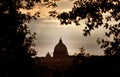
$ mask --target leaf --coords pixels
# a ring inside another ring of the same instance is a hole
[[[108,23],[105,23],[104,27],[107,29],[108,29]]]
[[[102,41],[103,44],[105,42],[103,38]]]

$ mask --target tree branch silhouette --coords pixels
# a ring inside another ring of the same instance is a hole
[[[40,13],[35,13],[34,17],[33,15],[32,17],[28,12],[27,14],[23,14],[20,10],[21,9],[29,10],[32,9],[36,2],[37,3],[41,1],[39,0],[0,0],[0,26],[1,24],[0,33],[0,76],[3,77],[24,77],[26,76],[33,77],[33,67],[34,63],[31,57],[32,55],[33,57],[36,53],[34,49],[33,50],[34,46],[33,40],[34,42],[36,33],[34,33],[32,34],[28,28],[26,22],[29,22],[32,18],[36,18],[39,14]],[[20,71],[21,70],[23,71]]]
[[[120,1],[118,0],[79,0],[75,1],[73,5],[72,10],[68,12],[64,12],[60,14],[55,11],[50,12],[50,16],[56,17],[60,20],[61,24],[65,24],[66,25],[68,24],[75,23],[76,25],[80,25],[79,21],[84,19],[86,21],[85,23],[86,25],[83,31],[84,31],[83,35],[86,36],[91,35],[91,31],[97,28],[102,27],[106,29],[105,35],[109,38],[113,38],[113,40],[111,41],[103,39],[100,40],[101,48],[104,48],[104,51],[106,55],[113,55],[120,54],[120,25]],[[111,24],[108,23],[110,22],[113,21],[117,23],[111,25]],[[111,15],[105,16],[103,15],[106,14],[108,13]],[[110,31],[107,31],[108,30]]]

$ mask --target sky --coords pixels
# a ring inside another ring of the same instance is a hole
[[[30,28],[31,32],[35,32],[37,33],[35,43],[36,44],[37,56],[45,56],[49,51],[52,56],[53,54],[54,48],[59,41],[60,38],[62,38],[63,42],[66,46],[68,50],[69,55],[72,55],[76,53],[80,53],[79,48],[83,47],[85,48],[85,52],[90,54],[93,55],[103,55],[104,53],[102,49],[100,49],[100,45],[98,45],[96,41],[98,37],[103,38],[105,38],[104,33],[106,30],[102,28],[96,29],[90,33],[93,35],[87,37],[83,36],[83,29],[85,26],[85,22],[84,20],[80,21],[80,24],[82,25],[76,26],[75,24],[67,25],[60,25],[60,21],[58,19],[51,17],[50,17],[48,12],[51,10],[57,10],[58,12],[69,11],[71,10],[74,0],[59,0],[57,3],[58,7],[54,8],[47,8],[43,3],[36,5],[32,11],[32,12],[39,11],[41,12],[40,16],[42,16],[36,20],[31,20],[31,22],[29,24],[29,30]]]

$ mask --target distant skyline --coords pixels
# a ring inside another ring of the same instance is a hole
[[[37,40],[35,41],[37,53],[38,56],[44,56],[49,52],[50,52],[52,56],[52,54],[54,50],[55,45],[59,42],[60,37],[61,37],[64,43],[67,47],[69,54],[70,55],[74,55],[72,54],[77,53],[79,52],[79,48],[84,47],[87,53],[90,53],[92,55],[103,55],[103,53],[104,53],[102,49],[100,49],[100,45],[97,44],[96,41],[98,37],[103,38],[101,37],[105,38],[104,34],[105,30],[106,29],[100,28],[95,30],[91,32],[91,36],[85,37],[83,35],[83,29],[85,25],[85,21],[83,20],[79,23],[82,25],[78,26],[74,25],[76,24],[66,25],[60,25],[60,21],[59,20],[49,16],[49,14],[48,12],[52,9],[48,8],[47,8],[43,5],[38,5],[38,7],[37,5],[33,11],[40,11],[41,13],[41,17],[36,20],[32,20],[29,25],[30,29],[32,32],[36,32],[37,33],[36,38],[37,36]],[[61,0],[57,2],[58,6],[59,7],[53,9],[56,10],[60,12],[64,11],[68,11],[71,10],[73,2],[74,2],[73,0],[69,1],[71,0]]]

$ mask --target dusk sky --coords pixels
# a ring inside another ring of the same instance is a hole
[[[53,53],[55,45],[59,42],[60,37],[61,37],[64,43],[67,47],[69,55],[71,55],[79,52],[79,48],[84,47],[87,53],[90,53],[92,55],[102,55],[104,53],[102,49],[100,49],[100,45],[97,44],[96,41],[98,37],[103,38],[105,38],[104,34],[105,30],[105,29],[102,28],[96,29],[90,33],[93,35],[86,37],[84,37],[83,34],[83,29],[85,25],[85,20],[83,20],[79,23],[82,25],[76,26],[75,24],[67,25],[60,25],[60,21],[59,20],[52,17],[50,17],[48,12],[51,10],[57,10],[58,12],[69,11],[71,10],[74,0],[61,0],[57,2],[58,7],[54,8],[55,9],[47,8],[44,4],[44,3],[39,4],[35,6],[33,11],[32,9],[32,12],[36,11],[40,11],[41,12],[40,16],[42,16],[36,20],[32,20],[29,24],[30,25],[29,27],[32,32],[36,32],[37,33],[36,38],[37,36],[37,40],[35,41],[37,53],[38,56],[45,56],[47,52]]]

